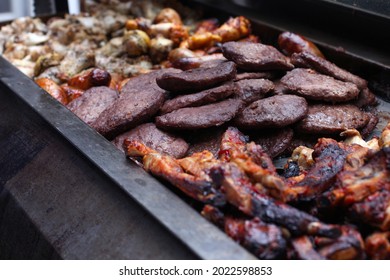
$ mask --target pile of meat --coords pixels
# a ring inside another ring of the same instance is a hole
[[[145,169],[175,186],[188,196],[202,203],[202,215],[220,227],[232,238],[241,244],[261,259],[390,259],[390,124],[382,132],[381,137],[365,142],[356,129],[345,131],[348,136],[343,143],[330,138],[320,138],[313,150],[303,146],[297,149],[287,165],[283,176],[277,173],[271,159],[261,146],[252,142],[235,127],[229,127],[222,135],[218,156],[207,150],[179,159],[159,152],[136,140],[124,139],[124,147],[127,155],[132,158],[140,158]]]
[[[37,19],[18,19],[0,30],[0,53],[37,82],[43,89],[132,158],[142,158],[143,168],[166,180],[203,206],[202,214],[225,230],[227,234],[261,258],[336,259],[390,258],[390,237],[389,125],[380,137],[364,142],[378,123],[374,108],[377,102],[366,81],[328,61],[315,45],[303,37],[289,32],[280,33],[277,47],[260,43],[260,38],[252,34],[249,20],[241,16],[229,19],[221,25],[214,19],[195,21],[191,11],[176,3],[174,7],[185,15],[185,20],[173,8],[163,8],[167,1],[125,1],[109,0],[90,3],[89,14],[67,15],[64,19],[54,18],[45,24]],[[273,157],[292,155],[282,175],[278,173],[272,162]]]

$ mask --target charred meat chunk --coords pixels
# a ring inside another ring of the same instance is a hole
[[[352,83],[356,85],[359,89],[363,89],[367,87],[367,81],[339,67],[333,63],[323,58],[308,52],[302,52],[300,53],[296,53],[291,56],[291,62],[297,67],[311,68],[319,72],[333,77],[339,80]]]
[[[355,84],[350,83],[337,80],[332,77],[320,74],[310,69],[297,68],[289,72],[279,81],[287,88],[289,92],[295,93],[308,99],[325,101],[328,102],[343,102],[355,99],[359,94],[359,90]]]
[[[67,106],[72,112],[89,125],[90,125],[99,117],[102,112],[112,105],[119,96],[118,92],[105,86],[101,86],[99,87],[93,87],[85,91],[82,96],[70,102]]]
[[[167,71],[176,71],[174,70],[159,70],[153,72],[132,78],[124,86],[121,91],[120,97],[97,118],[92,124],[95,129],[104,136],[110,139],[152,118],[158,111],[166,99],[166,92],[157,86],[156,81],[156,77],[158,77]]]
[[[165,132],[159,129],[152,123],[145,123],[129,131],[118,136],[112,141],[116,147],[123,151],[124,151],[123,143],[125,139],[132,140],[136,140],[157,151],[163,154],[169,155],[175,158],[179,158],[184,157],[189,147],[187,142],[181,138],[177,137],[170,133]]]
[[[193,94],[181,95],[174,98],[166,101],[161,108],[160,111],[161,114],[165,114],[181,108],[190,107],[195,107],[215,102],[226,98],[230,96],[234,93],[235,89],[235,85],[231,82],[219,86],[199,92]]]
[[[256,101],[251,104],[242,111],[234,120],[237,127],[247,129],[255,128],[253,129],[276,127],[285,127],[298,121],[306,116],[308,106],[306,100],[302,97],[291,95],[278,95]]]
[[[224,56],[228,59],[235,62],[239,68],[250,71],[257,71],[280,70],[290,70],[294,68],[294,67],[288,60],[285,56],[272,46],[262,44],[258,43],[244,42],[227,42],[222,45],[222,51]]]
[[[297,131],[309,134],[337,134],[347,129],[353,128],[358,129],[363,127],[367,124],[368,120],[367,114],[359,110],[356,106],[347,104],[343,105],[334,105],[316,104],[310,106],[306,117],[299,122],[296,126]]]
[[[232,62],[229,61],[227,62],[218,63],[217,66],[207,67],[201,67],[184,71],[177,73],[166,73],[156,79],[158,85],[163,89],[173,92],[194,92],[206,89],[220,84],[227,81],[234,79],[236,72],[236,65]]]
[[[247,104],[249,104],[257,100],[264,98],[269,92],[273,90],[274,86],[272,82],[268,80],[264,79],[245,79],[247,80],[242,80],[235,82],[235,86],[236,90],[235,92],[235,96],[243,101]]]
[[[157,127],[168,129],[186,130],[197,129],[219,126],[231,120],[243,106],[242,101],[234,99],[227,99],[227,100],[198,107],[191,107],[179,109],[167,114],[155,118]]]

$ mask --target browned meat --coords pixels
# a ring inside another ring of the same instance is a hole
[[[269,92],[273,90],[274,86],[272,82],[268,80],[264,79],[246,79],[244,80],[237,81],[233,84],[235,84],[235,96],[243,101],[247,104],[249,104],[255,101],[263,98],[268,95]]]
[[[313,157],[315,163],[302,180],[293,186],[289,188],[290,200],[310,200],[315,198],[331,187],[335,180],[336,176],[343,168],[346,158],[346,152],[344,147],[340,147],[340,144],[335,140],[327,138],[320,138],[314,148]]]
[[[67,106],[72,112],[89,125],[91,125],[101,114],[105,110],[112,105],[115,101],[119,97],[118,92],[105,86],[98,87],[93,87],[85,91],[82,96],[70,102]]]
[[[297,131],[309,134],[318,134],[323,135],[328,134],[338,134],[347,129],[353,128],[358,129],[364,127],[368,122],[368,115],[361,111],[355,105],[334,105],[316,104],[314,105],[310,105],[308,111],[307,116],[298,123],[296,127]]]
[[[173,92],[194,92],[206,89],[220,84],[227,81],[234,79],[236,72],[236,65],[232,62],[228,61],[228,62],[219,63],[217,66],[211,67],[201,67],[194,69],[192,69],[178,73],[166,73],[156,79],[158,86],[166,90]]]
[[[317,252],[314,248],[314,246],[311,240],[308,236],[301,236],[291,240],[291,244],[293,251],[289,253],[291,254],[291,258],[295,259],[304,260],[320,260],[325,259],[324,257]]]
[[[274,86],[273,93],[275,95],[279,95],[288,94],[289,92],[288,88],[282,83],[281,84],[280,80],[275,80],[277,81],[272,81],[274,82]]]
[[[101,69],[95,68],[91,69],[89,69],[82,72],[72,77],[68,80],[68,85],[71,87],[77,88],[79,89],[86,90],[92,87],[101,86],[109,86],[111,81],[111,75],[106,71]]]
[[[360,90],[367,88],[367,81],[339,67],[333,63],[323,58],[308,52],[299,52],[301,53],[296,53],[291,56],[291,61],[296,67],[300,67],[311,68],[319,72],[333,77],[339,80],[352,83],[356,85]]]
[[[259,100],[254,102],[244,109],[234,120],[237,127],[246,129],[257,128],[255,129],[266,128],[285,127],[298,121],[305,117],[307,113],[307,103],[305,99],[301,97],[292,95],[278,95]]]
[[[188,173],[184,170],[179,161],[170,156],[161,154],[154,150],[135,140],[124,140],[124,146],[126,155],[130,157],[142,157],[142,160],[144,169],[150,172],[154,175],[168,181],[174,186],[190,197],[198,201],[209,204],[220,206],[225,204],[225,199],[222,194],[213,187],[213,185],[208,176],[200,176]]]
[[[63,88],[62,88],[56,83],[52,80],[48,78],[39,78],[35,80],[37,84],[54,98],[58,101],[64,105],[68,104],[68,98]]]
[[[349,208],[349,215],[353,220],[374,226],[384,231],[390,231],[390,190],[381,190],[369,196],[362,201],[354,204]]]
[[[257,71],[280,70],[290,70],[294,67],[288,60],[285,56],[272,46],[262,44],[258,43],[244,42],[229,42],[222,45],[222,51],[224,56],[228,59],[235,62],[239,68],[250,71]]]
[[[196,132],[186,135],[186,139],[190,142],[190,146],[187,155],[189,155],[200,152],[206,150],[210,152],[217,158],[220,150],[220,145],[222,136],[226,129],[227,128],[221,127],[217,127],[199,131],[194,131]]]
[[[352,104],[360,108],[362,108],[368,106],[373,106],[377,105],[377,99],[375,95],[372,91],[367,88],[361,90],[356,100],[352,100],[351,103]]]
[[[216,102],[226,98],[232,95],[235,91],[235,86],[233,82],[229,82],[220,86],[205,90],[197,93],[178,96],[170,100],[167,100],[160,109],[160,113],[163,114],[169,113],[178,109],[188,107],[195,107],[207,104]]]
[[[260,259],[278,259],[284,257],[286,248],[286,241],[283,236],[282,230],[278,227],[274,225],[262,222],[259,218],[247,219],[226,216],[218,209],[207,204],[202,211],[202,215],[223,229],[231,238],[239,243],[246,248]]]
[[[371,259],[378,260],[389,260],[390,258],[390,233],[389,231],[387,232],[376,232],[372,234],[365,239],[365,243],[366,251],[368,255]]]
[[[340,226],[341,234],[339,237],[332,240],[320,237],[315,237],[315,244],[319,247],[318,251],[321,255],[327,259],[336,260],[356,260],[365,258],[364,249],[364,243],[362,238],[360,234],[356,229],[351,226]]]
[[[343,102],[355,99],[359,95],[359,90],[356,85],[348,82],[339,81],[329,76],[320,74],[310,69],[297,68],[287,73],[280,81],[288,90],[289,92],[298,94],[308,99],[325,101],[326,102]]]
[[[95,129],[104,136],[110,139],[138,125],[151,119],[158,111],[164,102],[166,97],[165,91],[158,87],[156,83],[156,78],[168,71],[174,71],[176,70],[160,70],[132,78],[124,86],[121,91],[120,97],[96,119],[97,120],[91,124]]]
[[[155,118],[157,127],[168,129],[185,130],[198,129],[219,126],[231,120],[243,106],[242,101],[234,99],[230,99],[198,107],[192,107],[179,109],[170,113]]]
[[[379,121],[379,117],[373,112],[365,112],[365,113],[368,117],[369,121],[367,123],[360,131],[362,137],[365,138],[369,136],[372,133]]]
[[[278,38],[278,44],[280,48],[286,55],[290,56],[295,53],[308,52],[312,54],[320,57],[324,57],[320,50],[316,47],[316,45],[303,36],[290,32],[285,31],[281,33]]]
[[[237,73],[236,78],[235,77],[234,81],[237,81],[249,79],[271,79],[275,78],[276,74],[276,73],[270,71],[268,72],[245,72]]]
[[[337,226],[322,224],[317,218],[295,208],[283,203],[275,201],[270,197],[254,192],[253,186],[249,179],[241,169],[234,163],[223,163],[210,169],[210,174],[216,185],[222,185],[227,201],[238,208],[247,215],[258,217],[263,221],[285,227],[294,235],[308,234],[311,235],[320,235],[333,238],[340,235],[340,231]]]
[[[124,151],[123,143],[125,139],[131,140],[135,140],[139,142],[143,143],[147,146],[163,154],[169,155],[175,158],[179,158],[184,157],[189,147],[187,142],[181,138],[177,137],[170,133],[165,132],[159,129],[152,123],[147,123],[138,126],[131,130],[118,136],[112,141],[117,148]]]
[[[289,145],[293,138],[294,134],[292,128],[283,128],[276,130],[267,130],[263,131],[263,130],[257,132],[253,135],[250,135],[252,140],[263,148],[271,158],[277,157],[278,155],[282,154]]]
[[[350,205],[363,200],[372,194],[380,190],[390,190],[390,148],[383,148],[372,156],[361,168],[350,170],[344,170],[337,174],[337,180],[333,190],[324,193],[319,200],[319,205],[322,207],[333,207],[341,205],[346,206],[350,206]]]

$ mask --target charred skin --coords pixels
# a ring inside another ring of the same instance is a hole
[[[386,232],[376,232],[368,236],[365,240],[365,245],[367,254],[371,259],[378,260],[389,260],[390,258],[390,232],[388,231]]]
[[[201,202],[220,206],[225,204],[225,198],[219,191],[215,190],[211,181],[209,180],[186,173],[177,161],[177,160],[170,156],[161,154],[139,142],[134,140],[125,140],[124,145],[127,157],[143,157],[143,166],[145,170],[150,172],[156,176],[166,180],[190,197]]]
[[[301,236],[291,240],[291,244],[292,250],[290,253],[291,255],[290,257],[294,259],[305,260],[321,260],[325,259],[324,257],[315,250],[313,243],[310,238],[311,237],[305,236]]]
[[[223,213],[218,209],[211,206],[207,205],[203,208],[202,215],[223,229],[229,237],[238,242],[254,254],[260,259],[279,259],[284,257],[286,249],[286,242],[281,229],[275,225],[262,222],[259,218],[246,219],[228,216],[225,217]]]
[[[352,220],[373,226],[383,231],[390,231],[390,190],[381,190],[369,196],[362,201],[354,204],[349,208],[349,216]]]
[[[367,163],[357,170],[350,170],[342,171],[337,174],[337,181],[333,190],[324,193],[319,199],[319,205],[322,207],[349,206],[364,199],[370,195],[380,190],[390,190],[390,148],[383,148],[372,156],[367,162]]]
[[[219,166],[212,168],[210,174],[216,185],[221,185],[228,202],[235,206],[244,213],[250,216],[258,217],[263,221],[285,227],[294,235],[301,235],[303,234],[328,236],[333,238],[338,236],[341,233],[337,226],[322,224],[317,218],[284,203],[275,201],[271,198],[263,194],[256,193],[254,185],[250,181],[242,170],[234,163],[224,163]]]

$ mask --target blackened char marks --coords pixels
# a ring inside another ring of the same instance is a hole
[[[300,67],[311,68],[319,72],[333,77],[337,79],[342,81],[354,83],[359,89],[363,89],[367,87],[367,81],[339,67],[333,63],[323,58],[308,52],[303,52],[299,53],[296,53],[291,56],[291,61],[295,66]]]
[[[118,93],[114,90],[104,86],[98,87],[93,87],[85,91],[85,93],[80,97],[74,100],[67,105],[68,109],[72,111],[75,114],[81,119],[89,125],[95,121],[103,111],[111,105],[118,97]]]
[[[235,62],[239,68],[250,71],[257,71],[280,70],[290,70],[294,67],[288,60],[285,56],[272,46],[262,44],[258,43],[244,42],[228,42],[223,44],[222,49],[223,55],[228,59]]]
[[[280,81],[285,88],[290,92],[298,94],[308,99],[317,100],[328,102],[342,102],[355,99],[358,95],[360,90],[354,84],[337,80],[332,77],[320,74],[310,69],[297,68],[287,73]]]
[[[141,125],[140,125],[133,129],[118,136],[112,141],[115,146],[120,150],[124,151],[123,147],[123,143],[125,139],[136,140],[157,151],[161,153],[169,155],[178,158],[184,157],[189,147],[188,143],[183,139],[172,134],[161,130],[156,127],[154,123],[146,123]]]
[[[234,79],[236,75],[236,67],[234,63],[230,61],[219,63],[215,66],[209,67],[201,67],[185,71],[178,73],[167,73],[157,78],[157,84],[163,89],[173,92],[195,92],[201,90],[207,89],[220,84],[227,81]]]
[[[235,82],[236,91],[235,96],[243,101],[247,104],[249,104],[257,100],[264,98],[268,93],[274,89],[274,84],[270,80],[262,79],[245,79],[247,80],[242,80]]]
[[[157,117],[156,118],[156,126],[165,129],[187,130],[198,129],[219,126],[226,122],[230,121],[237,113],[241,109],[243,105],[242,101],[234,99],[227,99],[227,100],[198,107],[191,107],[179,109],[170,113]]]
[[[178,96],[170,100],[167,100],[161,108],[160,111],[161,114],[165,114],[181,108],[188,107],[195,107],[218,101],[226,98],[232,95],[235,90],[235,86],[231,81],[220,86],[205,90],[197,93]]]
[[[308,106],[306,100],[302,97],[291,95],[278,95],[259,100],[254,102],[244,109],[234,120],[237,127],[245,129],[251,129],[284,127],[294,123],[306,116]]]
[[[364,127],[368,121],[368,115],[355,106],[347,104],[343,105],[336,105],[316,104],[310,106],[306,117],[299,122],[296,127],[297,131],[310,134],[338,134],[344,130],[353,128],[358,129]]]
[[[164,102],[166,97],[166,92],[156,85],[156,78],[170,70],[159,70],[130,79],[122,89],[121,92],[120,97],[95,120],[92,125],[98,132],[107,138],[111,139],[120,134],[152,118],[158,111]]]

